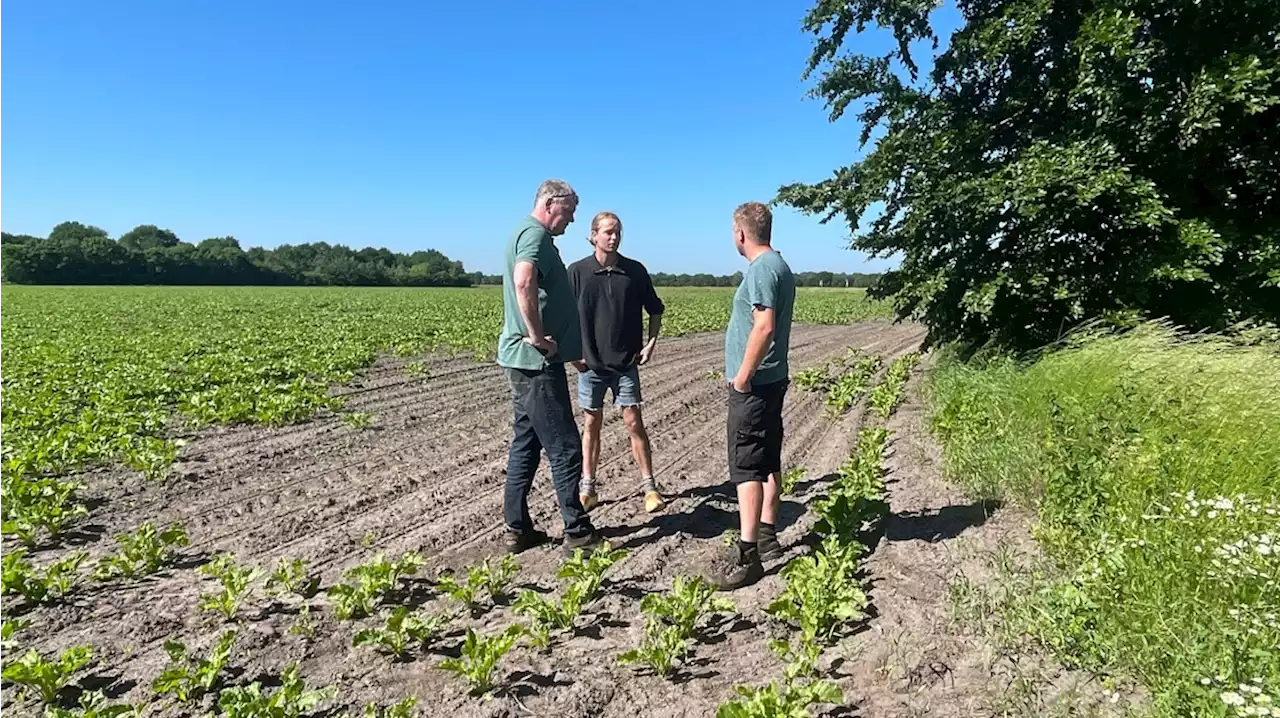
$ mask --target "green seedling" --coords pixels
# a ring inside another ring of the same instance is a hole
[[[494,687],[493,676],[494,671],[501,658],[513,647],[521,635],[525,634],[525,628],[519,625],[511,625],[501,633],[487,637],[468,628],[460,659],[448,658],[441,661],[437,667],[451,672],[463,678],[466,682],[472,695],[481,695],[489,697]]]
[[[361,714],[362,718],[418,718],[419,712],[416,707],[417,700],[414,696],[409,696],[390,706],[383,707],[376,703],[370,702],[365,705]],[[346,714],[346,718],[351,718],[350,714]]]
[[[342,415],[343,422],[352,428],[359,429],[364,429],[371,425],[373,417],[369,412],[347,412]]]
[[[195,659],[189,655],[188,649],[182,642],[171,639],[165,641],[164,648],[169,658],[169,663],[162,672],[152,683],[152,689],[158,696],[171,695],[181,703],[190,703],[211,692],[218,682],[222,670],[230,659],[237,633],[234,629],[222,633],[207,658]]]
[[[666,624],[650,619],[646,624],[645,634],[640,647],[620,654],[618,658],[619,662],[625,665],[643,664],[647,666],[657,675],[666,677],[670,675],[678,663],[684,660],[689,651],[689,640],[677,626]]]
[[[78,551],[50,564],[42,572],[27,559],[25,548],[18,548],[5,553],[0,570],[0,593],[21,595],[32,604],[53,603],[72,593],[80,579],[79,568],[88,555],[84,551]]]
[[[259,574],[259,569],[252,567],[236,567],[234,554],[222,554],[198,570],[201,574],[215,578],[221,583],[222,590],[218,592],[201,594],[199,606],[202,610],[217,611],[227,620],[233,620],[241,603],[248,593],[251,584]]]
[[[516,613],[530,617],[531,621],[529,632],[533,646],[543,648],[549,645],[551,631],[569,631],[573,629],[586,601],[586,592],[590,587],[584,582],[574,584],[566,588],[558,601],[548,599],[531,590],[521,591],[513,607]]]
[[[76,493],[81,487],[78,483],[50,478],[33,478],[22,476],[5,477],[0,494],[0,501],[3,505],[3,520],[0,524],[0,533],[17,537],[21,542],[30,547],[38,545],[44,536],[56,542],[66,529],[89,513],[87,508],[77,500]]]
[[[17,619],[6,619],[0,626],[0,645],[6,653],[17,649],[18,643],[15,639],[16,634],[29,626],[29,620],[19,618]]]
[[[24,696],[34,692],[47,705],[55,703],[62,688],[69,684],[73,675],[93,660],[93,649],[88,646],[78,646],[69,648],[60,653],[56,660],[47,660],[35,649],[30,649],[18,660],[6,663],[0,673],[5,681],[22,687]]]
[[[718,612],[729,613],[737,612],[736,606],[730,599],[715,595],[715,588],[699,575],[691,579],[677,577],[670,592],[662,594],[648,594],[643,597],[640,607],[642,612],[654,619],[677,628],[681,636],[688,637],[693,635],[701,619]]]
[[[79,709],[67,709],[56,706],[47,706],[43,718],[141,718],[145,704],[135,704],[109,703],[105,695],[100,691],[86,691],[79,696],[78,703]]]
[[[437,589],[465,605],[474,613],[481,609],[482,595],[494,602],[506,594],[507,587],[520,568],[512,555],[505,555],[499,563],[491,565],[489,557],[469,569],[464,582],[458,581],[454,574],[447,572],[441,574],[437,579],[436,585]]]
[[[452,616],[429,614],[420,611],[411,613],[409,607],[399,606],[386,616],[383,627],[360,630],[353,639],[353,646],[372,645],[380,651],[400,660],[407,655],[413,642],[424,647],[449,624]]]
[[[391,562],[381,552],[368,562],[350,569],[344,573],[345,582],[330,588],[328,594],[334,605],[335,616],[343,620],[366,617],[371,612],[376,604],[397,587],[399,579],[403,576],[416,574],[424,561],[418,553],[406,552],[398,560]]]
[[[782,475],[780,485],[780,490],[783,495],[793,495],[800,480],[804,478],[807,474],[807,470],[802,467],[795,467],[788,470]]]
[[[309,691],[299,676],[299,666],[295,662],[285,669],[281,677],[281,686],[269,695],[263,693],[261,683],[256,681],[247,686],[239,686],[222,689],[218,699],[219,715],[225,718],[296,718],[311,712],[324,701],[333,699],[338,693],[335,685]]]
[[[265,585],[265,589],[268,595],[274,596],[289,593],[305,599],[313,597],[318,590],[320,581],[318,576],[309,575],[307,562],[301,559],[288,560],[281,557],[275,569],[269,576]]]
[[[576,549],[572,557],[562,564],[557,574],[558,579],[567,581],[569,585],[581,584],[583,590],[583,601],[589,601],[597,597],[604,573],[616,563],[631,553],[623,549],[613,549],[606,543],[593,551],[588,558],[582,549]]]
[[[781,686],[775,682],[761,688],[733,686],[739,698],[721,705],[716,712],[716,718],[812,718],[808,707],[815,704],[840,704],[843,700],[843,692],[836,684],[825,680],[814,680],[801,683],[784,682]]]
[[[869,601],[856,580],[859,550],[852,545],[842,544],[834,537],[827,537],[816,554],[795,559],[783,569],[782,576],[788,583],[781,595],[764,610],[775,619],[799,626],[804,640],[812,642],[827,642],[844,624],[865,618]]]
[[[177,557],[176,548],[188,546],[190,542],[183,525],[175,522],[161,532],[152,522],[145,522],[131,534],[120,534],[115,537],[120,549],[119,553],[101,560],[95,570],[95,579],[104,580],[120,577],[131,579],[155,573],[162,568],[173,564]]]
[[[295,619],[291,624],[288,631],[291,635],[297,635],[309,640],[316,636],[316,627],[311,617],[311,608],[309,604],[304,604],[299,611]]]

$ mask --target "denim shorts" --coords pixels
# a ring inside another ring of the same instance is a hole
[[[642,399],[638,372],[638,368],[633,366],[626,373],[603,376],[590,369],[578,375],[578,403],[583,410],[598,411],[603,409],[606,392],[611,389],[615,404],[624,407],[642,405]]]

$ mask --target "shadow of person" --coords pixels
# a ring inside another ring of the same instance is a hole
[[[884,538],[889,541],[925,541],[931,543],[956,538],[968,529],[982,526],[990,516],[1000,505],[996,502],[978,502],[973,504],[947,506],[935,511],[890,514],[885,521]]]

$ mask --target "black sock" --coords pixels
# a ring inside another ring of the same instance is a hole
[[[762,521],[761,520],[760,525],[758,530],[762,533],[776,534],[776,529],[774,524]]]
[[[751,542],[739,539],[739,544],[740,552],[745,556],[754,555],[757,551],[757,543],[753,541]]]

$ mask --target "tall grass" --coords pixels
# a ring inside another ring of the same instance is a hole
[[[943,442],[947,473],[977,496],[1015,501],[1035,507],[1039,520],[1036,532],[1052,568],[1004,602],[1008,619],[1062,656],[1090,668],[1130,674],[1149,687],[1156,715],[1267,715],[1280,706],[1280,388],[1280,353],[1274,345],[1247,346],[1223,337],[1184,336],[1163,325],[1146,324],[1122,335],[1093,334],[1027,365],[1006,359],[977,364],[944,359],[928,384],[933,428]]]

